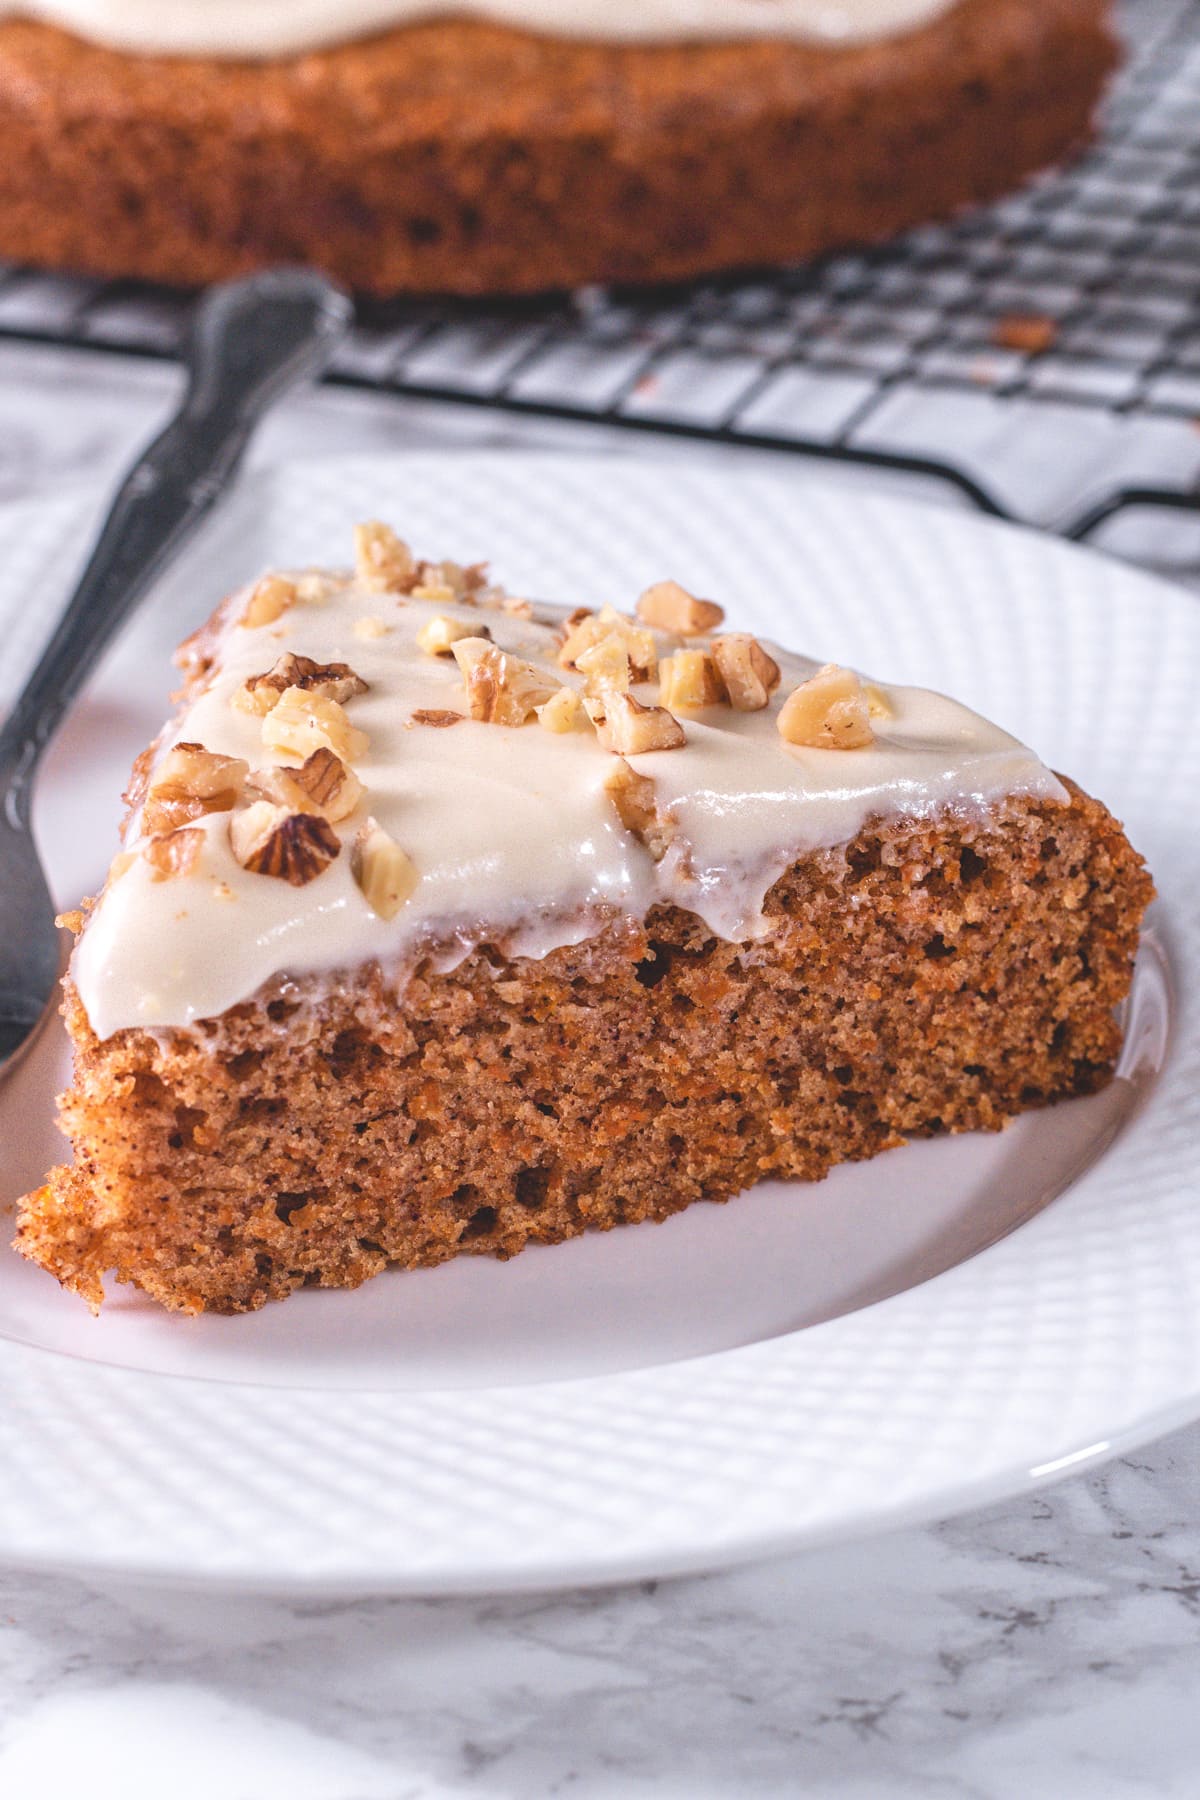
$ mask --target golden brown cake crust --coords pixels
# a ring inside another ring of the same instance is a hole
[[[0,256],[102,273],[195,284],[275,262],[314,262],[361,291],[531,292],[592,282],[662,280],[810,255],[836,245],[880,239],[903,227],[1000,194],[1086,137],[1097,96],[1116,59],[1106,0],[966,0],[907,37],[839,50],[790,43],[622,45],[554,41],[461,19],[411,27],[330,51],[260,65],[132,57],[89,45],[46,25],[0,22]]]
[[[61,1109],[77,1158],[22,1204],[18,1248],[96,1305],[108,1269],[175,1309],[239,1312],[311,1284],[355,1286],[387,1265],[429,1266],[463,1251],[503,1255],[600,1227],[665,1217],[699,1199],[722,1201],[765,1176],[817,1179],[836,1163],[871,1156],[912,1136],[999,1126],[1020,1111],[1103,1085],[1120,1047],[1113,1009],[1125,996],[1150,881],[1119,827],[1103,807],[1073,787],[1070,806],[1013,799],[980,816],[870,824],[846,847],[801,858],[768,896],[772,936],[751,946],[719,941],[691,914],[667,907],[540,960],[511,960],[486,945],[448,974],[422,966],[398,995],[373,967],[328,983],[284,983],[193,1033],[124,1031],[98,1043],[73,992],[65,1009],[76,1048],[76,1081]]]

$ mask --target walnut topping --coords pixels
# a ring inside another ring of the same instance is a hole
[[[777,718],[778,731],[788,743],[804,746],[846,750],[865,747],[874,740],[869,720],[868,702],[857,673],[831,664],[823,667],[790,694]]]
[[[320,875],[339,854],[340,842],[326,819],[314,813],[292,811],[265,798],[232,815],[229,832],[231,849],[239,864],[250,872],[279,878],[294,886],[303,886]]]
[[[660,664],[660,699],[663,705],[671,709],[694,710],[722,703],[727,700],[726,688],[713,658],[705,651],[697,649],[684,649],[675,653]]]
[[[299,768],[281,766],[256,771],[250,778],[248,786],[255,794],[291,811],[318,815],[335,824],[354,811],[365,791],[361,782],[329,748],[321,747],[313,752]]]
[[[355,637],[364,640],[377,640],[387,635],[391,628],[383,619],[376,615],[362,615],[354,621],[352,628]]]
[[[210,752],[198,743],[180,742],[169,750],[155,772],[144,805],[142,819],[146,831],[151,834],[165,832],[208,813],[231,810],[238,801],[249,767],[244,761]]]
[[[652,679],[657,671],[657,647],[652,633],[610,606],[605,606],[598,614],[583,609],[573,613],[567,623],[567,632],[558,657],[559,664],[565,668],[582,667],[580,658],[611,636],[615,636],[628,659],[630,678],[635,681]]]
[[[533,617],[533,607],[531,601],[526,598],[515,596],[505,596],[500,603],[502,611],[508,615],[530,621]]]
[[[412,714],[409,721],[409,726],[425,726],[437,728],[447,728],[464,721],[465,715],[457,711],[446,709],[417,709]]]
[[[415,582],[410,591],[415,598],[446,600],[464,599],[479,585],[478,570],[466,569],[453,561],[446,560],[436,563],[422,560],[415,572]]]
[[[752,634],[734,633],[714,638],[711,648],[712,656],[727,692],[729,701],[734,710],[746,712],[764,709],[781,678],[780,667]]]
[[[335,577],[324,571],[312,570],[296,578],[297,595],[301,603],[310,606],[319,606],[326,603],[338,586],[344,585],[344,578]]]
[[[628,693],[610,693],[605,698],[605,714],[602,721],[597,720],[597,728],[602,741],[607,748],[621,755],[633,755],[682,747],[687,741],[682,727],[668,710],[660,706],[645,706]]]
[[[419,648],[428,655],[438,657],[452,655],[452,644],[463,639],[480,638],[490,641],[491,633],[487,627],[463,623],[448,616],[439,614],[427,621],[417,634],[416,641]]]
[[[470,717],[475,720],[515,727],[522,726],[555,691],[554,687],[534,665],[501,651],[488,640],[477,635],[454,642],[452,652],[464,677]]]
[[[307,657],[289,652],[279,658],[269,672],[251,677],[232,696],[232,703],[240,710],[264,717],[288,688],[296,688],[343,704],[348,700],[367,691],[368,685],[345,663],[320,664]]]
[[[386,921],[392,919],[417,886],[419,875],[411,859],[374,819],[370,817],[358,833],[351,850],[352,873],[368,904],[378,917]]]
[[[632,674],[630,660],[621,635],[611,631],[577,656],[575,667],[585,676],[585,691],[589,698],[601,699],[610,692],[623,692],[628,690]]]
[[[409,546],[388,526],[377,521],[369,521],[355,526],[354,539],[357,576],[361,584],[373,592],[402,592],[409,587],[416,572],[416,564]]]
[[[888,697],[877,684],[863,684],[863,692],[867,699],[869,717],[873,719],[894,717],[894,709]]]
[[[291,580],[275,575],[267,575],[259,580],[252,590],[239,624],[248,628],[256,628],[275,622],[282,614],[296,603],[298,596],[296,584]]]
[[[650,778],[633,770],[624,758],[617,758],[605,777],[604,784],[622,825],[642,842],[655,861],[661,861],[670,843],[672,834],[670,824],[658,814],[655,786]]]
[[[564,734],[574,730],[581,721],[583,713],[579,695],[571,687],[562,687],[537,709],[538,720],[545,729],[557,734]]]
[[[713,602],[696,598],[675,581],[668,580],[653,585],[643,592],[637,604],[637,617],[646,625],[685,636],[695,636],[716,629],[724,619],[723,609]]]
[[[342,706],[335,700],[292,686],[284,691],[262,722],[262,740],[266,747],[307,757],[315,749],[324,745],[344,762],[351,762],[363,756],[369,746],[366,734],[352,726]]]
[[[204,843],[204,832],[193,826],[185,826],[151,838],[143,845],[141,853],[150,867],[151,879],[157,881],[185,875],[193,869]]]

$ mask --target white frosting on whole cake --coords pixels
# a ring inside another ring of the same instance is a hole
[[[0,14],[46,19],[92,41],[130,52],[241,58],[282,57],[329,46],[438,16],[472,16],[537,33],[596,40],[665,42],[698,39],[784,38],[832,45],[865,42],[913,30],[950,8],[955,0],[460,0],[269,0],[24,0],[0,7]]]
[[[455,660],[430,656],[415,642],[421,627],[438,614],[490,629],[498,648],[535,663],[555,685],[582,686],[582,677],[557,665],[561,611],[540,606],[529,620],[488,605],[398,598],[347,582],[318,604],[298,603],[272,623],[250,629],[239,623],[246,596],[235,597],[217,634],[214,678],[163,738],[157,757],[181,740],[245,760],[252,769],[300,760],[263,749],[261,719],[230,704],[235,692],[289,651],[321,663],[346,662],[369,686],[345,710],[370,747],[353,765],[367,792],[357,811],[335,827],[344,848],[332,863],[304,887],[243,869],[230,848],[228,812],[189,821],[205,834],[201,855],[189,873],[159,880],[140,854],[107,885],[75,950],[72,974],[93,1029],[101,1039],[124,1027],[185,1027],[249,998],[273,977],[348,970],[373,960],[398,973],[431,948],[448,967],[481,941],[499,942],[507,953],[538,956],[591,935],[615,914],[641,918],[656,901],[686,906],[725,939],[752,940],[766,929],[761,907],[769,888],[797,855],[847,843],[872,816],[930,816],[948,807],[979,811],[1014,793],[1065,802],[1064,788],[1031,751],[960,704],[925,690],[881,686],[887,713],[875,720],[875,742],[855,750],[803,749],[784,742],[776,722],[784,699],[817,665],[774,649],[783,679],[765,710],[739,713],[725,704],[679,715],[687,743],[629,759],[655,786],[658,809],[676,835],[660,863],[620,821],[604,784],[614,762],[589,723],[560,736],[534,721],[517,728],[465,719],[444,729],[410,722],[417,709],[466,711],[465,688]],[[369,813],[410,857],[420,879],[392,921],[375,916],[355,880],[349,846]],[[363,617],[384,621],[386,635],[361,636]],[[632,689],[647,705],[658,702],[657,683]],[[141,842],[137,815],[125,835],[129,849]]]

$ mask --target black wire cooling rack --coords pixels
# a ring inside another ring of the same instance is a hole
[[[1120,15],[1129,54],[1107,102],[1102,137],[1084,157],[997,206],[912,232],[884,248],[831,257],[769,275],[652,291],[586,290],[562,301],[497,305],[403,301],[366,306],[329,379],[379,391],[783,450],[936,477],[993,515],[1037,517],[1078,538],[1132,505],[1200,511],[1200,4],[1195,0],[1127,0]],[[94,282],[11,268],[0,275],[0,336],[160,357],[177,354],[190,296],[136,285]],[[996,485],[1013,442],[1023,447],[1024,486]]]

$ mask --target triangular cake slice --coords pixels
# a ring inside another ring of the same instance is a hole
[[[947,698],[807,661],[726,625],[719,607],[664,580],[628,608],[556,609],[507,598],[479,569],[418,561],[386,526],[359,528],[354,572],[274,574],[232,597],[180,653],[187,680],[179,714],[135,769],[123,846],[99,898],[83,913],[65,996],[76,1071],[60,1112],[76,1158],[22,1203],[17,1247],[97,1306],[109,1271],[181,1311],[251,1309],[305,1285],[353,1286],[388,1266],[433,1265],[462,1251],[499,1254],[730,1197],[766,1176],[810,1179],[923,1134],[998,1127],[1022,1110],[1098,1088],[1110,1074],[1150,879],[1111,815],[999,729]]]

